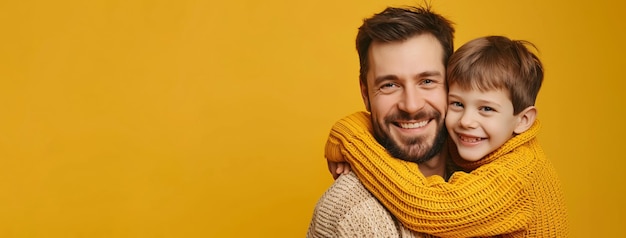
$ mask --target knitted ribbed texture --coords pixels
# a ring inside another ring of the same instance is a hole
[[[326,147],[326,156],[328,160],[338,162],[347,160],[365,187],[402,223],[409,229],[425,233],[448,237],[492,236],[502,234],[506,237],[567,237],[568,233],[565,202],[556,172],[545,156],[535,138],[540,126],[538,121],[527,131],[511,139],[500,148],[478,162],[468,163],[458,160],[460,166],[469,169],[475,169],[471,173],[455,172],[447,183],[440,176],[423,177],[416,164],[392,158],[371,134],[371,124],[369,114],[365,112],[358,112],[342,119],[333,126]]]
[[[402,237],[406,238],[421,237],[427,237],[409,230],[394,220],[392,216],[360,182],[358,178],[352,173],[340,176],[328,190],[324,194],[317,203],[313,215],[306,237],[310,238],[341,237]]]

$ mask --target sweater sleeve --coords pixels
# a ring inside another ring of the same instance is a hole
[[[489,236],[514,232],[526,227],[531,219],[532,204],[527,198],[525,187],[528,183],[525,177],[515,170],[525,168],[515,168],[498,162],[503,160],[484,165],[470,173],[456,172],[447,183],[439,176],[424,177],[414,163],[404,161],[391,157],[381,145],[371,135],[371,124],[367,113],[362,112],[351,115],[339,121],[332,129],[326,147],[326,158],[332,161],[348,161],[363,184],[394,216],[408,228],[415,231],[442,236]],[[517,166],[524,166],[513,163]]]

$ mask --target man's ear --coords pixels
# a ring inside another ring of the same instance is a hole
[[[518,114],[518,122],[516,128],[514,129],[514,133],[519,134],[523,133],[524,132],[530,128],[534,123],[536,119],[537,114],[537,110],[534,106],[530,106],[528,107]]]
[[[364,82],[364,80],[358,80],[360,81],[360,85],[361,95],[366,108],[368,112],[371,112],[371,109],[369,99],[369,95],[368,91],[367,82]]]

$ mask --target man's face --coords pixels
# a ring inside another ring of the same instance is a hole
[[[447,94],[445,86],[445,68],[443,64],[443,50],[441,45],[432,34],[422,34],[410,38],[404,41],[392,42],[373,42],[370,47],[368,58],[370,67],[367,73],[367,85],[361,84],[362,97],[371,115],[374,135],[380,144],[384,146],[392,156],[405,160],[419,163],[427,161],[439,153],[447,136],[444,121],[447,103]]]

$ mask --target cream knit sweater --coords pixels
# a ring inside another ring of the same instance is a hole
[[[429,237],[426,235],[421,235],[407,229],[395,220],[392,216],[364,186],[360,182],[357,177],[352,173],[340,176],[318,201],[314,210],[313,216],[306,237],[311,238],[344,237],[361,237],[366,238],[401,237],[405,238],[422,237]]]
[[[459,237],[492,236],[502,234],[506,237],[568,237],[566,209],[562,191],[556,172],[545,156],[535,137],[540,129],[537,121],[529,130],[511,139],[500,148],[478,162],[468,163],[461,160],[455,160],[460,165],[472,173],[456,172],[447,183],[439,176],[424,177],[413,163],[392,158],[376,141],[371,134],[371,124],[368,113],[359,112],[342,119],[331,130],[326,150],[326,158],[332,161],[341,161],[343,157],[349,162],[362,183],[404,225],[412,230],[445,237]]]

